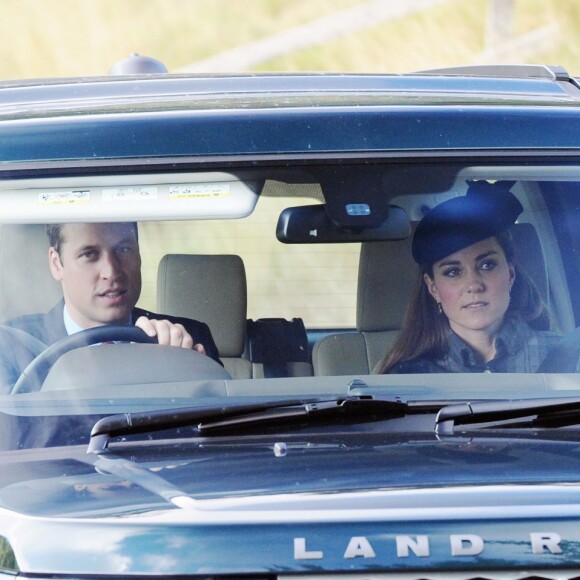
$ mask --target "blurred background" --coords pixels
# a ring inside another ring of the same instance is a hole
[[[105,75],[113,64],[135,52],[162,60],[170,72],[263,71],[407,72],[429,68],[496,62],[543,63],[563,66],[572,74],[580,75],[579,0],[0,0],[0,77],[5,80],[37,77]]]

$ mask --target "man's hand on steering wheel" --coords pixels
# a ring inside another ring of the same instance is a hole
[[[149,319],[144,316],[137,318],[135,325],[143,330],[149,337],[156,338],[160,345],[169,346],[175,346],[188,349],[192,349],[205,355],[205,349],[203,345],[199,343],[195,344],[191,336],[182,324],[175,324],[167,320]]]

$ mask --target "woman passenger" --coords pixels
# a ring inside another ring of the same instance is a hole
[[[466,196],[451,199],[435,207],[419,223],[412,241],[412,253],[421,270],[421,277],[411,299],[399,338],[377,367],[378,373],[494,372],[536,372],[550,349],[560,342],[561,336],[551,331],[549,315],[533,282],[517,265],[509,229],[524,209],[505,183],[472,182]]]

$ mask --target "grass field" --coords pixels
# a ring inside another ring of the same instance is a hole
[[[365,0],[0,0],[0,79],[106,74],[113,63],[133,52],[154,56],[162,61],[172,70],[243,44],[257,40],[330,13],[359,4]],[[487,10],[488,0],[454,0],[410,17],[377,25],[322,45],[289,54],[260,66],[261,70],[327,70],[331,71],[400,72],[440,66],[449,66],[474,62],[485,48]],[[516,0],[515,33],[522,34],[550,23],[558,25],[558,32],[550,49],[525,56],[526,61],[559,64],[580,75],[580,44],[577,33],[580,23],[580,2],[576,0]]]
[[[156,57],[173,69],[222,51],[303,23],[333,11],[355,5],[362,0],[0,0],[0,78],[12,78],[106,74],[112,64],[134,52]]]

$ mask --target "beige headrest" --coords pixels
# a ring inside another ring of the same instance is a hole
[[[2,224],[0,228],[0,267],[2,274],[0,278],[0,323],[24,314],[43,313],[51,309],[62,296],[61,286],[53,279],[48,267],[48,242],[44,225],[8,225]]]
[[[374,242],[366,242],[362,244],[359,266],[359,272],[357,298],[357,330],[364,332],[391,330],[397,330],[401,327],[409,298],[419,273],[419,269],[411,257],[411,238],[398,241]]]
[[[221,357],[239,357],[244,352],[247,311],[247,294],[245,268],[242,259],[236,255],[198,255],[170,254],[164,256],[159,264],[157,283],[157,308],[160,313],[190,318],[208,323]]]

